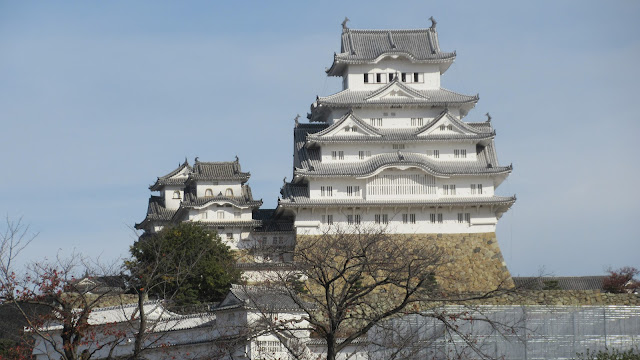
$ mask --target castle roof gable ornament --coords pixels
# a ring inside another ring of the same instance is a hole
[[[347,26],[347,22],[351,20],[347,17],[345,17],[345,18],[341,24],[342,26],[343,31],[345,31],[349,29]]]
[[[485,115],[487,116],[487,118],[486,122],[489,123],[490,123],[492,118],[490,114],[489,113],[488,111]]]
[[[429,19],[430,20],[432,24],[431,24],[430,28],[435,30],[436,28],[437,22],[432,15]]]

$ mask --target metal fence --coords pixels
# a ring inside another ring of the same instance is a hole
[[[457,306],[448,306],[429,313],[408,315],[401,318],[388,321],[371,331],[369,338],[372,344],[369,359],[482,359],[481,353],[490,358],[501,359],[575,359],[577,353],[615,348],[619,350],[640,349],[640,307],[627,306],[479,306],[472,308]]]

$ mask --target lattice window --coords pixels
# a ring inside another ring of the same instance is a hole
[[[423,126],[424,122],[423,118],[411,118],[411,126]]]
[[[282,352],[282,344],[278,341],[256,341],[256,344],[258,348],[258,352],[267,354],[271,354],[275,353]]]
[[[433,150],[433,157],[435,158],[439,158],[439,150]]]
[[[374,196],[409,195],[436,194],[435,178],[429,175],[415,174],[409,175],[378,175],[369,179],[367,186],[367,194]]]
[[[442,190],[443,188],[443,195],[456,195],[456,185],[450,184],[452,185],[443,185]]]
[[[332,186],[321,186],[320,188],[321,192],[321,196],[333,196]]]
[[[465,158],[467,157],[467,153],[466,149],[454,149],[454,158]]]
[[[359,196],[360,194],[360,186],[347,186],[347,196]]]
[[[370,120],[370,124],[373,126],[382,126],[382,118],[371,118]]]

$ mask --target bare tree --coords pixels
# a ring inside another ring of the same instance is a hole
[[[437,319],[448,332],[457,332],[456,320],[477,315],[466,311],[460,314],[448,314],[436,310],[438,306],[449,303],[462,304],[502,294],[511,290],[501,286],[482,293],[459,293],[445,292],[437,283],[439,271],[452,260],[435,243],[420,241],[414,236],[389,235],[384,228],[358,226],[346,228],[332,227],[320,236],[299,236],[293,253],[294,260],[291,271],[280,271],[269,280],[271,284],[287,290],[289,295],[304,312],[304,321],[308,322],[311,331],[326,343],[326,359],[334,360],[339,353],[361,341],[375,327],[389,320],[412,314],[419,314]],[[282,324],[273,324],[273,330],[283,334]],[[469,339],[469,346],[473,348],[473,341],[465,334],[459,331],[458,336]],[[405,351],[397,351],[397,357],[407,356]],[[482,354],[482,349],[477,347],[473,351]],[[491,321],[478,316],[478,320]]]
[[[55,359],[89,359],[96,351],[117,345],[123,338],[122,334],[112,329],[108,323],[99,328],[91,327],[89,321],[90,313],[102,303],[103,299],[111,294],[111,290],[94,291],[102,285],[98,282],[79,282],[80,277],[89,278],[112,274],[113,267],[108,267],[90,261],[76,252],[66,259],[58,255],[53,262],[34,262],[22,271],[15,270],[15,263],[21,253],[38,235],[30,232],[28,225],[23,224],[22,219],[13,221],[7,217],[0,244],[0,305],[10,314],[17,314],[18,321],[13,325],[24,325],[27,329],[16,346],[23,349],[30,354],[38,346],[54,354]],[[98,331],[100,340],[96,341]]]

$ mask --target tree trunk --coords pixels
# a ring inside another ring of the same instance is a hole
[[[134,351],[132,355],[132,359],[137,359],[142,351],[143,347],[143,342],[146,331],[147,322],[146,315],[144,311],[144,301],[146,293],[145,291],[138,292],[138,302],[139,322],[138,331],[135,337]]]
[[[326,338],[327,346],[327,351],[326,360],[335,360],[336,358],[335,345],[335,339],[334,334],[327,334]]]

